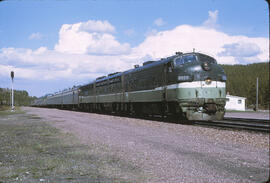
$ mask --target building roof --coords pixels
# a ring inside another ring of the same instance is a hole
[[[236,96],[230,95],[226,95],[226,98],[234,98],[243,99],[247,99],[244,97]]]

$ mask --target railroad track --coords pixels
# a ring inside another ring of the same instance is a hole
[[[245,130],[249,131],[266,133],[270,133],[270,120],[260,119],[240,118],[231,118],[227,117],[220,121],[181,121],[180,123],[184,124],[189,125],[208,126],[209,127],[226,129]],[[140,117],[138,118],[149,120],[160,121],[172,123],[178,123],[176,118],[163,118],[159,115],[154,115],[156,116]],[[134,117],[137,118],[139,117]]]
[[[181,124],[190,125],[206,126],[215,128],[229,129],[244,130],[257,132],[270,133],[270,120],[260,119],[240,118],[235,118],[227,117],[220,121],[180,121]],[[161,115],[137,116],[133,116],[121,114],[112,114],[118,116],[123,116],[131,118],[135,118],[149,120],[165,122],[174,123],[179,123],[178,119],[174,118],[171,116],[166,116],[164,119]],[[109,115],[113,115],[111,114],[106,114]]]
[[[224,120],[220,121],[195,121],[194,124],[199,125],[215,127],[231,129],[244,130],[259,132],[270,133],[270,120],[260,119],[256,119],[238,118],[224,118]]]

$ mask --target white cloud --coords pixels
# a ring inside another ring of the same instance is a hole
[[[35,52],[34,50],[34,54],[41,54],[47,51],[47,47],[42,47],[38,48]]]
[[[91,80],[101,75],[106,74],[110,72],[123,71],[123,69],[128,69],[131,65],[127,58],[122,57],[124,56],[103,55],[71,54],[57,52],[53,50],[49,50],[44,47],[42,47],[36,50],[15,48],[4,48],[0,50],[0,62],[1,60],[0,69],[0,77],[8,76],[11,70],[14,70],[17,78],[41,80],[69,79],[74,78],[78,80],[87,78]]]
[[[237,62],[242,63],[247,63],[258,62],[259,59],[258,56],[261,52],[261,50],[259,46],[257,44],[248,42],[236,42],[238,43],[226,44],[223,46],[224,50],[219,53],[218,52],[218,56],[230,57],[234,57]]]
[[[77,25],[79,25],[79,29],[80,31],[91,32],[106,32],[111,33],[115,32],[115,30],[114,26],[112,26],[109,22],[105,20],[106,21],[98,21],[90,20],[86,22],[82,22]]]
[[[163,26],[165,23],[162,18],[159,18],[155,20],[154,23],[156,26]]]
[[[216,11],[208,11],[208,14],[209,16],[207,20],[203,22],[203,26],[210,28],[217,28],[218,26],[217,22],[218,16],[218,10],[214,10]]]
[[[238,43],[226,44],[223,46],[224,50],[218,54],[221,56],[228,56],[245,57],[249,57],[258,55],[261,51],[259,46],[257,44],[253,43],[237,42]]]
[[[89,81],[99,76],[118,71],[123,71],[131,68],[135,65],[147,60],[153,60],[173,55],[176,51],[189,52],[193,50],[211,55],[217,59],[218,63],[227,64],[232,64],[247,63],[269,61],[269,43],[268,38],[250,38],[246,36],[232,36],[209,27],[201,26],[179,25],[173,29],[159,32],[154,29],[150,30],[143,42],[137,46],[132,48],[126,43],[119,43],[112,33],[117,31],[108,21],[89,21],[84,23],[82,22],[74,24],[64,24],[59,31],[59,38],[58,42],[55,46],[55,50],[50,50],[46,47],[41,47],[35,50],[22,48],[4,48],[0,49],[0,77],[9,76],[11,70],[15,71],[17,77],[32,80],[47,80],[64,79],[62,80],[72,79],[79,81],[87,79]]]
[[[181,25],[171,30],[158,32],[154,35],[149,36],[138,46],[134,48],[132,53],[134,57],[138,57],[140,58],[146,55],[150,55],[151,57],[156,59],[169,56],[173,54],[177,51],[188,52],[192,52],[193,48],[197,51],[205,53],[213,56],[217,59],[219,63],[228,64],[235,64],[241,62],[236,55],[228,54],[224,54],[226,51],[226,45],[229,45],[237,43],[242,43],[238,51],[245,55],[249,50],[249,48],[253,49],[256,57],[256,62],[268,61],[269,57],[268,48],[269,43],[267,38],[251,38],[244,36],[231,36],[222,32],[218,31],[214,29],[209,29],[202,26],[201,27],[197,27],[186,25]],[[246,63],[244,61],[240,63]],[[247,61],[249,59],[244,59]]]
[[[38,32],[36,33],[32,33],[28,38],[31,40],[40,40],[45,36]]]
[[[59,32],[59,41],[55,46],[55,50],[59,52],[69,53],[76,54],[93,54],[100,55],[105,54],[112,55],[127,54],[130,50],[129,44],[125,43],[122,44],[117,41],[113,35],[108,32],[115,32],[114,27],[107,21],[101,22],[103,21],[89,21],[87,22],[82,22],[74,24],[64,24],[61,28]]]
[[[157,34],[159,32],[155,29],[151,29],[147,30],[147,32],[143,35],[146,37],[153,36]]]

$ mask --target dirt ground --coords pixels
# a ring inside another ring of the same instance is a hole
[[[18,180],[25,182],[143,182],[245,182],[265,182],[269,177],[269,134],[260,134],[241,131],[221,130],[196,126],[146,120],[115,116],[51,109],[24,107],[22,113],[10,115],[0,113],[0,182],[14,182]]]
[[[96,147],[93,145],[85,145],[79,142],[77,138],[72,133],[63,133],[58,129],[51,126],[50,122],[46,121],[35,115],[31,115],[21,111],[12,112],[0,111],[0,183],[17,182],[33,183],[42,182],[118,182],[142,182],[144,181],[139,169],[126,162],[122,161],[118,157],[108,154],[101,154],[97,152],[102,151],[102,146]],[[121,178],[120,173],[127,175],[131,174],[136,176],[133,179]]]

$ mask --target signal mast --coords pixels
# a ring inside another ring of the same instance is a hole
[[[14,71],[11,71],[11,77],[12,81],[11,90],[11,96],[12,94],[11,99],[11,111],[14,111],[14,94],[13,87],[14,75]]]

